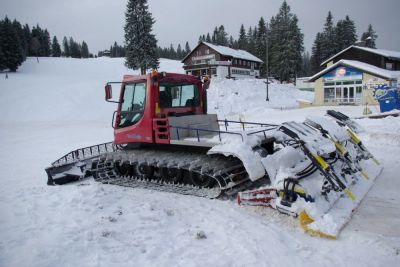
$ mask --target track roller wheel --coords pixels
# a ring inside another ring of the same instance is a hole
[[[149,165],[145,163],[141,163],[136,165],[136,171],[138,175],[143,177],[147,179],[149,179],[153,177],[154,173],[154,167]]]
[[[124,161],[126,162],[117,162],[115,167],[118,172],[121,176],[125,176],[133,174],[132,173],[132,166],[129,161]]]
[[[202,188],[210,188],[215,184],[215,180],[209,176],[204,174],[202,174],[195,172],[191,171],[190,174],[190,179],[193,184],[193,185],[198,186]]]
[[[160,171],[161,177],[163,181],[173,183],[178,183],[182,180],[183,176],[183,172],[181,169],[177,168],[172,168],[164,167],[160,169]]]

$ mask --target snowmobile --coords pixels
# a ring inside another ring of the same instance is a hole
[[[219,120],[216,114],[207,114],[207,89],[210,83],[207,77],[203,79],[190,75],[152,71],[148,74],[139,76],[125,75],[122,82],[108,82],[105,87],[105,100],[119,105],[113,115],[114,141],[78,149],[69,153],[52,163],[46,170],[49,185],[64,184],[93,176],[96,181],[106,184],[171,192],[210,198],[237,195],[239,202],[243,204],[270,206],[284,213],[298,217],[304,231],[328,237],[336,237],[342,227],[350,217],[351,213],[364,196],[381,170],[379,163],[356,136],[361,127],[345,115],[336,111],[329,111],[328,115],[334,119],[308,118],[304,123],[288,122],[281,125],[241,121]],[[121,84],[118,99],[114,100],[112,93],[114,84]],[[376,161],[374,165],[368,164],[369,159]]]

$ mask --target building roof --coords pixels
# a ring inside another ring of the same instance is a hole
[[[363,47],[352,45],[336,54],[331,57],[320,64],[320,66],[327,64],[327,63],[341,54],[353,48],[355,49],[362,50],[368,52],[386,57],[390,59],[393,59],[400,60],[400,52],[396,51],[392,51],[388,50],[378,49]]]
[[[201,42],[182,60],[182,62],[186,60],[186,59],[193,51],[197,49],[197,48],[200,44],[204,44],[217,52],[222,55],[231,57],[239,59],[247,60],[262,63],[263,61],[250,53],[246,51],[238,49],[234,49],[229,47],[217,45],[205,42]]]
[[[351,67],[368,73],[379,77],[391,80],[396,79],[400,79],[400,71],[393,71],[380,68],[363,62],[352,60],[341,60],[326,68],[313,76],[309,79],[309,82],[313,82],[326,73],[334,69],[339,66],[344,66]]]

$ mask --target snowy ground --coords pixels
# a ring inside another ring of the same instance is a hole
[[[398,166],[400,162],[400,118],[390,117],[378,120],[363,119],[359,121],[368,131],[360,137],[383,164],[385,169],[349,224],[345,227],[338,240],[332,241],[308,236],[299,231],[295,220],[267,209],[237,206],[233,201],[214,200],[98,184],[89,179],[80,183],[48,188],[44,168],[57,158],[73,149],[112,140],[111,117],[115,105],[104,102],[103,87],[107,81],[119,81],[123,74],[132,73],[124,67],[121,59],[100,58],[87,60],[67,59],[41,59],[39,64],[33,59],[28,59],[17,74],[11,74],[7,81],[0,75],[0,178],[2,182],[0,189],[0,266],[284,266],[400,266],[400,203]],[[265,85],[260,81],[216,81],[210,89],[210,111],[236,119],[241,115],[248,121],[279,122],[289,120],[302,121],[306,115],[325,114],[324,108],[294,109],[296,98],[312,99],[312,95],[282,85],[271,85],[270,103],[265,103]],[[161,70],[182,72],[180,62],[162,60]],[[353,116],[360,116],[362,107],[345,107],[339,109]],[[196,234],[202,230],[207,239],[197,239]],[[253,91],[249,94],[245,93],[248,88]]]

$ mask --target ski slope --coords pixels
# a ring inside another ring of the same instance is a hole
[[[73,149],[112,140],[111,117],[116,105],[104,102],[104,86],[107,81],[119,81],[123,74],[136,73],[124,68],[123,59],[98,58],[91,59],[40,58],[40,63],[30,57],[16,74],[9,74],[9,80],[0,75],[0,178],[2,182],[0,189],[0,266],[286,266],[398,266],[400,262],[400,203],[398,167],[400,163],[400,118],[389,117],[377,120],[363,119],[357,121],[368,130],[360,136],[370,150],[382,163],[385,169],[349,223],[335,242],[305,235],[299,231],[296,220],[269,209],[237,206],[233,200],[215,200],[99,184],[90,179],[74,184],[50,187],[46,185],[47,178],[44,169],[53,161]],[[312,100],[312,93],[299,91],[290,86],[270,84],[270,102],[265,102],[265,84],[260,80],[213,80],[209,92],[209,111],[231,118],[253,121],[277,123],[290,120],[303,121],[306,116],[325,114],[325,108],[296,109],[297,98]],[[181,62],[161,59],[161,71],[183,72]],[[362,107],[340,107],[337,109],[352,116],[362,115]],[[199,233],[204,234],[206,238],[198,238]]]

